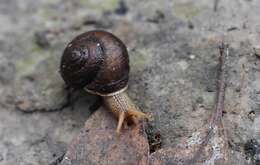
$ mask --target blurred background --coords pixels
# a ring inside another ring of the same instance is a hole
[[[153,0],[37,0],[0,0],[0,147],[0,165],[36,165],[49,164],[64,154],[68,145],[74,136],[78,134],[84,123],[93,111],[90,107],[97,98],[83,91],[79,91],[72,94],[67,91],[58,71],[60,58],[67,43],[80,33],[95,29],[102,29],[113,33],[125,43],[129,52],[131,70],[129,84],[129,95],[144,112],[152,113],[156,119],[148,124],[156,132],[160,133],[162,140],[162,147],[173,147],[178,144],[181,137],[188,136],[205,124],[214,108],[216,89],[216,75],[218,60],[218,47],[221,41],[229,42],[231,48],[228,63],[228,85],[226,95],[224,122],[227,133],[230,157],[230,164],[258,164],[260,159],[260,45],[260,1],[254,0],[232,0],[228,1],[220,0],[167,0],[163,1]]]

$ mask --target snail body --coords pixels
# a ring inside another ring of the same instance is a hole
[[[119,118],[116,132],[119,134],[120,130],[125,119],[135,116],[145,118],[150,118],[150,116],[138,110],[126,93],[128,83],[130,66],[129,68],[129,59],[126,47],[121,40],[109,32],[101,31],[89,31],[78,36],[71,41],[64,50],[61,60],[60,69],[61,76],[69,88],[80,89],[84,88],[87,92],[101,96],[106,106]]]

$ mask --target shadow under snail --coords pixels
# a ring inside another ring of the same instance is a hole
[[[128,53],[126,47],[120,39],[108,32],[94,30],[96,31],[90,31],[82,34],[73,39],[67,46],[64,51],[61,59],[60,70],[61,75],[67,86],[75,89],[79,89],[83,88],[88,92],[102,97],[105,104],[118,118],[118,122],[116,132],[119,135],[122,126],[125,120],[130,119],[134,119],[135,117],[151,119],[151,116],[140,111],[131,100],[128,96],[126,92],[128,85],[129,69],[130,71]]]

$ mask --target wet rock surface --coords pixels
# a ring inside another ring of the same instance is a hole
[[[2,0],[0,4],[0,119],[0,164],[48,164],[64,153],[72,139],[77,135],[92,112],[89,107],[95,101],[96,97],[80,91],[70,97],[59,74],[59,61],[64,48],[72,38],[80,33],[94,29],[102,29],[112,32],[124,41],[129,51],[131,69],[128,94],[144,112],[152,113],[155,119],[148,124],[160,136],[161,146],[164,149],[177,146],[181,139],[188,136],[206,124],[211,113],[214,109],[216,90],[216,70],[218,62],[218,44],[223,40],[230,43],[230,56],[228,60],[228,81],[226,94],[225,111],[223,120],[226,131],[229,147],[229,156],[231,164],[255,164],[259,161],[256,157],[258,152],[251,152],[247,147],[252,138],[257,145],[260,141],[260,82],[260,61],[258,55],[260,33],[259,12],[260,2],[255,0],[224,1],[220,0],[215,5],[213,1],[200,0],[195,2],[191,0],[159,1],[121,1],[117,0],[99,1],[81,1],[57,0],[53,1],[13,0]],[[97,130],[97,134],[102,133]]]

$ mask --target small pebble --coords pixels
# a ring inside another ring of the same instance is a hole
[[[189,56],[191,60],[195,59],[195,55],[192,54]]]
[[[35,41],[37,45],[43,48],[46,48],[50,46],[50,39],[48,35],[48,32],[46,31],[42,31],[40,32],[35,32],[34,37],[35,37]]]
[[[254,52],[255,56],[258,56],[256,57],[260,58],[260,48],[254,48]]]
[[[252,121],[254,121],[255,117],[256,117],[255,112],[256,111],[250,111],[248,115],[248,118]]]
[[[125,2],[126,1],[121,0],[120,2],[119,0],[119,5],[117,9],[115,11],[116,14],[120,15],[124,15],[128,12],[128,8]]]
[[[186,70],[189,66],[189,65],[186,61],[182,60],[178,62],[179,67],[180,66],[182,70]]]

